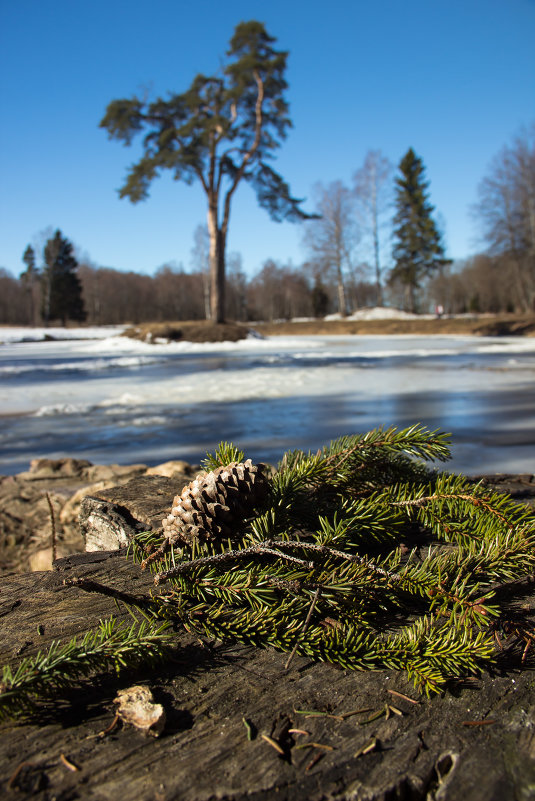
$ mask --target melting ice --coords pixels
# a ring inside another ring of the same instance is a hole
[[[472,473],[495,472],[535,472],[535,339],[450,336],[329,336],[252,338],[236,343],[162,343],[154,345],[118,336],[120,328],[38,330],[0,328],[0,474],[8,474],[27,469],[31,457],[79,456],[97,463],[158,463],[175,457],[197,462],[222,439],[235,441],[254,459],[276,462],[287,448],[316,449],[334,437],[383,425],[403,426],[418,422],[453,433],[453,468]],[[43,341],[43,333],[62,338]]]

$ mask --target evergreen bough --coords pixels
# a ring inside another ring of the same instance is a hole
[[[149,563],[159,589],[154,591],[142,636],[152,638],[148,656],[163,655],[170,637],[161,620],[178,624],[194,635],[276,648],[294,653],[359,671],[385,668],[405,671],[418,689],[427,695],[441,691],[449,680],[476,675],[495,660],[496,632],[501,613],[496,597],[506,584],[529,578],[535,566],[535,514],[531,509],[466,478],[428,468],[426,461],[446,461],[450,456],[448,435],[416,425],[401,431],[391,427],[338,439],[316,453],[288,452],[270,476],[270,499],[227,541],[176,543],[164,554],[158,532],[141,534],[131,543],[130,558]],[[61,687],[91,669],[143,661],[143,647],[114,652],[110,638],[102,640],[103,661],[96,656],[77,662],[77,650],[98,654],[101,640],[91,632],[79,643],[67,645],[63,661],[58,664],[59,645],[54,643],[48,655],[23,661],[15,673],[6,667],[0,694],[0,713],[29,709],[28,699]],[[244,454],[227,442],[205,460],[205,471],[243,460]],[[29,683],[22,680],[29,671],[33,678]]]
[[[99,627],[79,638],[75,637],[65,644],[58,641],[53,642],[46,653],[40,651],[34,656],[23,659],[16,668],[4,666],[0,683],[0,721],[23,714],[30,714],[36,710],[36,702],[50,699],[77,684],[84,677],[113,670],[118,674],[141,665],[145,666],[163,661],[171,647],[171,636],[168,623],[146,619],[136,621],[130,625],[121,624],[113,617],[100,622]]]

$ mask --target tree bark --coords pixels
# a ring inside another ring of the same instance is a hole
[[[382,307],[384,302],[383,297],[383,293],[381,279],[381,271],[379,249],[378,215],[375,194],[374,196],[373,237],[374,258],[375,272],[377,298],[376,302],[378,306]]]
[[[217,206],[211,202],[208,213],[208,227],[210,242],[210,308],[211,320],[216,323],[223,323],[225,320],[225,257],[226,235],[221,229],[218,223],[218,211]]]
[[[532,702],[532,673],[519,663],[500,663],[495,671],[429,700],[418,695],[405,675],[391,670],[351,672],[296,656],[286,670],[286,654],[238,645],[206,644],[177,630],[175,656],[168,665],[101,681],[87,681],[81,691],[71,691],[65,701],[47,708],[27,722],[1,725],[0,736],[0,793],[30,801],[58,798],[90,798],[113,801],[120,797],[151,801],[155,799],[254,801],[349,800],[384,801],[388,798],[485,801],[531,799],[535,776],[535,713]],[[119,552],[85,553],[56,561],[53,572],[12,575],[3,579],[0,607],[2,630],[0,660],[13,664],[58,640],[82,635],[111,614],[128,621],[126,609],[111,596],[94,590],[98,584],[115,588],[119,593],[145,596],[153,587],[153,577]],[[159,739],[146,737],[135,729],[118,726],[112,729],[117,691],[133,684],[147,685],[167,713],[167,725]],[[167,501],[168,486],[155,479],[123,487],[105,491],[111,509],[145,527]],[[534,496],[532,477],[501,477],[486,480],[509,491],[518,489],[518,499]],[[521,602],[533,605],[533,586],[526,588]]]
[[[342,317],[347,317],[347,306],[345,294],[345,290],[342,271],[341,266],[337,266],[337,286],[338,298],[339,312]]]

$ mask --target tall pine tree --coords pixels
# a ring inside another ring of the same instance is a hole
[[[285,93],[287,86],[285,74],[288,53],[274,49],[275,39],[267,33],[262,23],[253,21],[238,23],[230,43],[223,69],[213,76],[197,75],[185,92],[147,103],[136,97],[111,101],[99,126],[107,129],[110,137],[129,145],[135,135],[145,130],[142,156],[129,170],[128,177],[119,194],[135,203],[146,198],[151,182],[165,170],[170,170],[174,180],[200,183],[207,199],[207,224],[210,242],[211,316],[216,323],[224,320],[225,259],[231,204],[238,185],[243,181],[251,184],[259,204],[276,221],[298,221],[310,217],[300,207],[301,201],[291,195],[289,186],[269,163],[285,138],[291,125]]]
[[[72,244],[57,230],[54,236],[47,241],[44,250],[44,260],[45,264],[42,275],[43,286],[42,299],[43,307],[41,312],[46,325],[52,320],[60,319],[64,327],[68,319],[77,322],[84,322],[86,315],[82,294],[82,288],[80,280],[77,274],[78,262],[74,257]]]
[[[404,292],[405,309],[412,312],[417,311],[417,297],[422,281],[436,270],[440,269],[449,261],[445,259],[441,236],[432,217],[435,208],[430,204],[427,190],[429,185],[425,178],[425,168],[421,160],[410,147],[398,166],[400,173],[396,180],[393,259],[395,263],[388,282],[392,285],[402,285]]]

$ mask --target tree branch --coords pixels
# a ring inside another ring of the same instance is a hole
[[[258,92],[255,107],[255,137],[253,143],[249,149],[244,155],[242,162],[238,169],[233,182],[230,187],[225,196],[223,220],[222,227],[223,231],[227,230],[230,213],[230,204],[232,196],[244,174],[247,166],[260,145],[263,119],[264,85],[262,79],[255,69],[253,73],[257,86]]]
[[[313,570],[315,563],[289,555],[283,552],[284,549],[302,549],[352,562],[356,562],[387,578],[400,579],[399,574],[389,572],[375,565],[368,558],[335,549],[325,545],[301,541],[281,540],[268,539],[241,550],[230,550],[216,555],[203,557],[183,562],[167,570],[155,575],[154,582],[157,585],[197,567],[208,566],[234,561],[256,555],[271,555],[298,564],[308,570]]]

